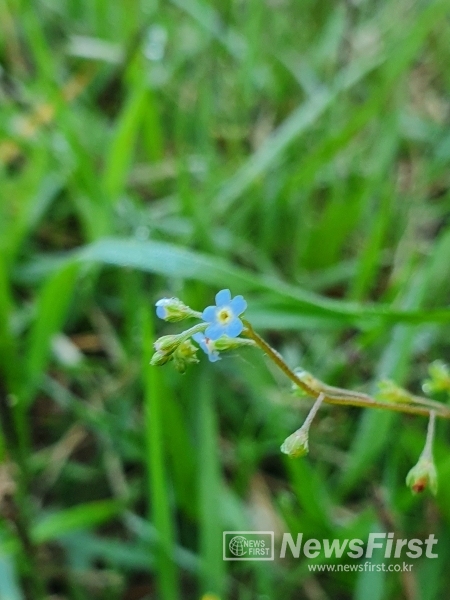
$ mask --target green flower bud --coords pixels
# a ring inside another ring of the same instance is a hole
[[[162,298],[156,302],[156,313],[158,317],[166,321],[175,322],[191,317],[201,318],[201,313],[193,310],[177,298]]]
[[[188,365],[198,363],[199,361],[196,355],[197,347],[193,345],[189,339],[182,342],[173,354],[174,364],[175,367],[178,372],[183,373],[185,372]]]
[[[438,392],[450,392],[450,371],[448,366],[442,361],[436,360],[428,368],[430,379],[425,380],[422,387],[424,392],[428,394],[432,394]]]
[[[169,335],[163,336],[154,342],[154,347],[156,351],[151,360],[150,364],[158,366],[165,364],[173,359],[176,369],[181,372],[185,372],[187,364],[199,362],[195,354],[197,349],[190,341],[191,336],[202,331],[207,327],[207,323],[200,323],[188,329],[177,335]]]
[[[309,453],[308,440],[308,429],[310,428],[306,428],[302,427],[292,434],[285,440],[281,446],[280,450],[287,455],[292,458],[297,458],[305,455]]]
[[[419,493],[428,488],[436,496],[438,486],[437,479],[437,473],[433,458],[432,448],[435,432],[435,425],[436,415],[435,411],[430,411],[426,440],[424,448],[417,463],[409,472],[406,478],[406,483],[414,493]]]
[[[379,391],[376,396],[378,400],[387,402],[391,402],[410,403],[414,401],[413,396],[409,392],[392,381],[393,380],[385,379],[378,382],[377,384]]]
[[[178,347],[182,341],[182,337],[179,335],[168,335],[158,338],[154,343],[154,347],[155,351],[164,354],[172,354]]]
[[[428,488],[429,488],[433,495],[436,495],[438,486],[437,473],[435,465],[432,459],[424,457],[421,457],[418,462],[409,472],[406,478],[406,485],[416,494],[421,492]]]
[[[316,399],[305,420],[302,427],[288,437],[283,443],[280,450],[292,458],[300,457],[305,455],[309,452],[308,439],[309,431],[311,424],[321,405],[325,397],[322,391]]]
[[[156,351],[158,352],[155,352],[151,359],[150,364],[154,366],[161,366],[172,360],[173,356],[172,354],[167,354],[163,353]]]
[[[214,346],[216,350],[220,352],[237,349],[246,346],[254,346],[256,345],[254,341],[250,339],[238,338],[234,338],[223,335],[220,338],[214,341]]]

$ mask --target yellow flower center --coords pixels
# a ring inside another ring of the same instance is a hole
[[[221,324],[226,325],[232,320],[233,316],[232,311],[227,308],[223,308],[218,311],[217,316],[218,320]]]

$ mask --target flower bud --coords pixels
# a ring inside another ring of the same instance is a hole
[[[166,321],[175,322],[191,317],[201,318],[201,314],[193,310],[177,298],[173,297],[174,298],[163,298],[157,301],[155,305],[156,307],[156,313],[158,317]]]
[[[416,494],[421,492],[428,488],[429,488],[433,495],[436,495],[438,486],[437,477],[437,473],[435,465],[432,459],[424,457],[421,457],[418,462],[409,472],[406,478],[406,485]]]
[[[173,354],[174,364],[176,370],[181,373],[185,372],[188,365],[198,363],[199,361],[196,355],[197,349],[191,342],[190,340],[186,340],[181,343]]]
[[[292,458],[300,457],[305,455],[309,452],[308,441],[309,430],[314,418],[323,402],[325,398],[324,394],[320,392],[308,414],[301,428],[289,436],[283,443],[280,450]]]
[[[155,352],[151,359],[150,364],[154,366],[161,366],[172,360],[173,356],[172,354],[167,354],[163,353],[156,351],[158,352]]]
[[[181,335],[167,335],[159,338],[154,342],[154,347],[155,351],[164,354],[172,354],[178,347],[182,341]]]
[[[256,345],[254,341],[250,339],[238,338],[234,338],[224,335],[218,339],[214,341],[214,345],[216,350],[220,352],[238,349],[244,346],[254,346]]]
[[[450,392],[450,371],[448,366],[442,361],[436,360],[429,366],[428,370],[430,378],[424,382],[422,387],[424,392],[428,394],[432,394],[438,392]]]
[[[378,382],[377,384],[379,391],[376,396],[378,400],[388,402],[411,403],[413,400],[413,396],[409,392],[392,381],[393,380],[385,379]]]
[[[191,343],[190,338],[193,335],[198,334],[208,326],[204,323],[200,323],[184,331],[177,335],[170,335],[162,336],[154,342],[154,347],[156,351],[151,360],[152,365],[160,366],[174,359],[175,368],[181,372],[185,372],[187,364],[199,362],[196,356],[196,352],[197,348]]]
[[[305,455],[309,453],[308,440],[308,428],[302,427],[292,434],[285,440],[281,446],[280,450],[287,455],[292,458],[297,458]]]

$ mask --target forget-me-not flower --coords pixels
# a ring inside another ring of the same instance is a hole
[[[202,333],[195,333],[192,337],[200,346],[203,351],[207,354],[210,362],[215,362],[220,360],[219,352],[215,347],[215,345],[213,341]]]
[[[232,300],[229,288],[219,291],[216,295],[216,306],[209,306],[203,311],[202,316],[203,320],[209,324],[205,332],[205,336],[211,340],[217,340],[223,335],[230,337],[237,337],[244,330],[244,326],[239,316],[247,309],[247,304],[242,295],[235,296]]]

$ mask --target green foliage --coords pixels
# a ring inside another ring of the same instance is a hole
[[[246,294],[249,321],[284,355],[291,368],[300,365],[330,385],[375,393],[374,382],[386,378],[418,395],[424,378],[437,400],[448,401],[447,374],[438,361],[449,363],[450,308],[449,48],[450,29],[447,0],[382,2],[212,2],[208,0],[35,2],[6,0],[0,4],[0,435],[0,598],[38,600],[54,595],[75,600],[149,597],[198,599],[209,593],[223,598],[441,599],[448,588],[450,471],[447,422],[438,420],[434,456],[439,477],[438,496],[411,495],[403,482],[424,446],[425,418],[324,405],[309,432],[309,456],[293,461],[279,453],[281,442],[304,421],[309,401],[291,396],[288,381],[252,349],[228,352],[218,364],[205,362],[183,374],[149,366],[154,338],[178,333],[176,326],[154,319],[154,302],[175,295],[197,310],[209,304],[218,288]],[[411,578],[384,572],[310,573],[306,559],[233,564],[222,561],[222,530],[297,531],[318,539],[366,538],[372,531],[394,531],[401,537],[424,537],[432,531],[439,540],[439,560],[416,560]]]

